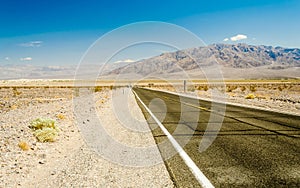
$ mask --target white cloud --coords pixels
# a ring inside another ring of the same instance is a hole
[[[31,61],[32,59],[32,57],[23,57],[25,58],[20,58],[21,61]]]
[[[247,36],[242,34],[238,34],[238,35],[231,37],[230,38],[231,41],[237,41],[247,39]]]
[[[41,47],[43,42],[44,41],[29,41],[31,42],[23,43],[19,44],[19,46],[26,47]]]
[[[226,38],[222,41],[226,42],[230,39],[228,38]]]
[[[127,59],[123,61],[127,63],[135,62],[135,61],[131,59]]]
[[[65,67],[57,66],[53,65],[55,66],[47,66],[42,68],[43,71],[60,71],[65,69]]]
[[[5,57],[5,60],[8,61],[11,59],[9,57]]]
[[[113,63],[131,63],[136,61],[131,59],[127,59],[125,60],[120,60]]]

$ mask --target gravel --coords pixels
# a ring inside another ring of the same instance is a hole
[[[12,90],[5,89],[1,89],[1,104],[5,104],[0,109],[0,164],[1,168],[0,175],[0,187],[173,187],[173,183],[170,178],[163,161],[155,165],[130,167],[125,165],[114,163],[110,160],[102,157],[90,147],[80,132],[81,126],[88,126],[93,122],[93,118],[86,118],[84,122],[77,122],[77,114],[73,112],[72,89],[51,89],[52,93],[36,88],[28,90],[17,89],[23,93],[16,96],[11,96]],[[112,91],[108,90],[96,93],[91,93],[89,89],[81,92],[79,97],[74,97],[75,100],[84,101],[88,98],[93,97],[96,103],[95,110],[105,126],[113,138],[119,142],[127,144],[133,147],[142,147],[155,146],[154,140],[150,131],[146,132],[134,132],[124,126],[118,117],[115,117],[115,112],[111,103]],[[56,120],[58,126],[61,131],[56,141],[52,143],[41,143],[36,140],[28,126],[31,121],[39,117],[46,117]],[[133,94],[123,95],[127,97],[128,107],[133,116],[143,119],[143,115],[135,101]],[[27,152],[20,149],[17,144],[22,141],[29,145],[30,149]],[[64,118],[58,118],[57,114],[62,114]],[[19,104],[15,107],[11,108],[12,104]]]

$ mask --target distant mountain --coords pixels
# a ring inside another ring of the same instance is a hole
[[[80,68],[79,72],[76,65],[47,66],[43,66],[24,64],[16,65],[12,64],[0,65],[0,79],[40,78],[61,79],[59,78],[69,79],[73,79],[75,75],[77,79],[94,79],[99,75],[101,75],[98,79],[139,79],[149,77],[177,79],[181,79],[189,77],[203,79],[207,78],[207,73],[211,74],[216,72],[215,65],[221,65],[222,74],[224,78],[300,78],[300,49],[294,48],[290,48],[274,47],[261,45],[257,46],[244,44],[215,44],[204,47],[200,47],[177,51],[176,52],[164,53],[158,56],[134,62],[131,60],[118,61],[113,63],[104,64],[86,64]]]
[[[108,73],[111,75],[124,74],[130,75],[131,74],[143,76],[149,75],[174,74],[178,72],[200,70],[199,67],[204,68],[208,68],[218,64],[226,70],[238,70],[242,69],[252,71],[250,70],[268,69],[268,72],[277,71],[277,76],[281,76],[277,70],[296,68],[293,75],[300,78],[300,73],[298,69],[300,66],[300,49],[294,48],[288,48],[259,45],[259,46],[244,44],[213,44],[208,46],[194,48],[168,53],[164,53],[158,56],[147,59],[141,60],[119,68],[118,68]],[[299,75],[295,71],[297,70]]]
[[[92,79],[96,78],[98,74],[104,74],[112,70],[125,66],[130,63],[126,61],[119,61],[115,63],[108,63],[104,65],[99,63],[99,65],[95,64],[85,64],[80,67],[80,70],[78,70],[76,65],[72,65],[50,66],[44,66],[25,64],[18,64],[20,65],[10,64],[0,65],[0,80],[13,79],[75,79],[73,78],[82,79]]]

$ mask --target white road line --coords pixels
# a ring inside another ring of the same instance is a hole
[[[183,149],[174,138],[168,131],[164,126],[156,117],[150,110],[143,102],[136,93],[136,92],[132,90],[132,91],[137,98],[144,107],[156,122],[167,137],[181,157],[184,161],[185,163],[191,171],[202,187],[207,188],[212,188],[214,187],[208,179],[197,166],[194,162]]]

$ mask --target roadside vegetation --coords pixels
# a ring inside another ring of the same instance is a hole
[[[37,139],[40,142],[54,142],[60,130],[59,129],[56,125],[56,123],[54,120],[46,118],[37,118],[31,122],[29,128],[31,128],[33,130],[33,134]]]

